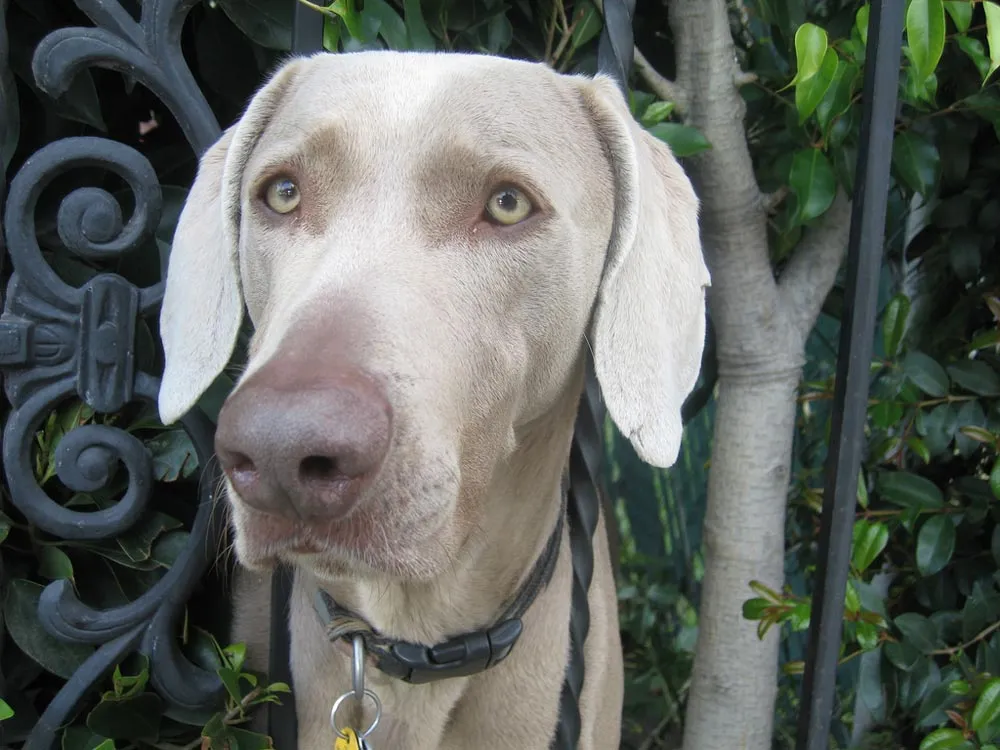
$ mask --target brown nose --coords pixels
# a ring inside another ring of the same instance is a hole
[[[378,385],[363,373],[350,367],[319,372],[300,363],[283,362],[280,356],[249,377],[227,400],[219,416],[215,447],[222,467],[240,498],[254,509],[296,520],[336,520],[348,514],[356,504],[363,484],[378,471],[389,447],[392,409]]]

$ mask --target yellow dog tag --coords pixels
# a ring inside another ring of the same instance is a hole
[[[334,744],[334,750],[362,750],[362,745],[355,731],[349,727],[342,730],[342,735],[337,734]]]

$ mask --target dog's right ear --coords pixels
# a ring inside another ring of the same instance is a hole
[[[178,220],[169,260],[165,292],[160,315],[160,333],[165,355],[165,366],[157,399],[162,424],[171,424],[189,411],[224,368],[232,355],[243,316],[244,302],[239,272],[239,254],[243,172],[256,143],[277,109],[302,63],[297,59],[281,68],[255,96],[240,121],[228,129],[202,157],[197,175]]]

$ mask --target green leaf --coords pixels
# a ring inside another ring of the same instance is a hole
[[[963,34],[968,31],[973,15],[973,2],[970,0],[945,0],[944,5],[945,9],[950,16],[958,32]]]
[[[910,435],[905,439],[906,444],[914,454],[916,454],[925,464],[929,464],[931,460],[931,453],[926,443],[923,439]]]
[[[323,42],[323,46],[326,51],[337,53],[340,50],[341,28],[340,20],[324,13]]]
[[[987,44],[989,49],[990,61],[990,67],[986,76],[984,76],[984,83],[1000,66],[1000,5],[994,2],[988,0],[982,3],[986,18],[986,28]]]
[[[870,651],[876,648],[879,642],[879,631],[873,624],[866,622],[859,622],[856,627],[855,632],[855,636],[858,644],[861,649],[866,651]]]
[[[917,613],[907,612],[896,617],[893,622],[904,638],[915,647],[924,653],[932,651],[937,647],[937,633],[933,623],[927,618]]]
[[[849,613],[855,614],[861,610],[861,599],[853,579],[849,579],[845,588],[845,610]]]
[[[990,67],[991,63],[985,46],[980,40],[963,34],[958,34],[955,39],[958,45],[961,50],[974,64],[983,80],[987,79],[990,73]]]
[[[510,21],[505,13],[497,13],[490,19],[487,29],[487,49],[492,54],[500,54],[508,49],[513,39],[513,29]]]
[[[834,49],[828,47],[819,69],[816,74],[797,84],[795,90],[795,103],[799,116],[799,125],[804,124],[808,118],[817,108],[826,95],[834,81],[838,70],[839,60],[837,53]]]
[[[836,120],[849,110],[860,70],[856,64],[839,60],[832,82],[816,108],[816,118],[822,129],[825,138],[829,139],[832,126]]]
[[[404,0],[404,20],[410,43],[410,49],[417,50],[432,51],[436,49],[435,41],[427,26],[421,10],[420,0]]]
[[[242,703],[243,693],[240,687],[240,679],[245,676],[237,669],[232,669],[228,667],[224,667],[217,670],[219,676],[229,695],[236,704]]]
[[[900,670],[905,672],[914,668],[923,656],[920,650],[911,643],[907,641],[899,641],[893,642],[889,641],[884,646],[884,651],[889,662]]]
[[[119,564],[140,570],[151,570],[160,566],[155,562],[151,562],[153,544],[163,533],[180,528],[183,524],[178,520],[158,511],[154,511],[147,514],[126,533],[112,540],[103,540],[99,542],[84,543],[80,545]]]
[[[981,396],[1000,396],[1000,378],[990,365],[980,360],[961,360],[949,366],[947,370],[953,382],[968,391]]]
[[[892,163],[902,181],[910,190],[925,197],[932,194],[940,176],[940,157],[937,147],[931,142],[911,131],[907,131],[896,135],[893,145]]]
[[[956,681],[948,684],[948,688],[951,693],[962,696],[967,695],[971,689],[971,685],[966,681]]]
[[[946,727],[938,729],[926,736],[922,741],[918,750],[963,750],[966,748],[972,748],[973,746],[965,740],[964,736],[960,730]]]
[[[821,150],[816,148],[798,150],[793,158],[789,176],[789,187],[797,200],[796,215],[797,223],[806,223],[822,215],[832,205],[837,189],[836,176],[828,160]]]
[[[794,632],[800,632],[808,629],[811,615],[811,602],[807,601],[795,604],[788,613],[788,621],[791,627]]]
[[[39,575],[49,580],[67,579],[72,581],[74,577],[73,566],[67,554],[54,545],[43,545],[38,554],[39,563]]]
[[[941,683],[941,677],[940,670],[931,658],[922,657],[913,670],[899,675],[899,688],[898,695],[900,708],[907,711],[916,707],[929,691]]]
[[[1000,458],[998,458],[992,468],[989,477],[989,485],[994,498],[1000,499]],[[1000,557],[996,558],[998,565],[1000,565]],[[995,527],[1000,529],[1000,526]]]
[[[364,42],[371,41],[378,32],[378,22],[374,19],[369,19],[369,23],[365,23],[355,6],[354,0],[335,0],[323,8],[323,13],[331,22],[342,21],[351,39]],[[338,25],[337,37],[341,36]],[[371,32],[366,34],[366,26]]]
[[[163,703],[159,696],[153,693],[142,693],[124,698],[118,698],[108,693],[89,714],[86,720],[87,727],[97,734],[114,739],[153,742],[158,741],[163,709]]]
[[[293,12],[295,4],[284,0],[219,0],[218,4],[233,23],[248,37],[255,43],[270,49],[285,51],[291,50]]]
[[[940,489],[931,481],[923,477],[904,471],[883,471],[878,474],[877,487],[881,498],[901,507],[924,510],[941,508],[944,504],[944,498]]]
[[[1000,619],[1000,595],[991,587],[985,588],[980,581],[973,583],[972,592],[965,601],[962,611],[962,640],[970,641],[987,626]]]
[[[676,106],[674,102],[664,101],[653,101],[645,110],[640,118],[640,122],[643,127],[649,128],[663,121],[672,113]]]
[[[12,520],[0,511],[0,544],[2,544],[6,539],[12,527]]]
[[[742,608],[742,612],[744,619],[755,621],[763,618],[765,610],[774,605],[765,599],[757,597],[744,601]],[[1000,524],[996,527],[1000,530]]]
[[[11,718],[14,716],[14,712],[12,708],[2,699],[0,699],[0,722]]]
[[[667,144],[676,157],[681,158],[693,155],[710,149],[711,145],[700,132],[695,128],[671,122],[662,122],[648,129],[650,134]]]
[[[212,383],[198,401],[198,406],[213,423],[217,423],[219,413],[225,400],[234,388],[235,384],[231,377],[225,373],[221,373]]]
[[[274,746],[270,737],[266,735],[252,732],[247,730],[236,727],[232,727],[227,731],[237,743],[239,750],[272,750]]]
[[[406,25],[395,9],[384,0],[365,0],[362,15],[372,17],[379,22],[378,32],[391,50],[407,50],[409,46],[409,40]]]
[[[22,579],[16,579],[9,582],[3,607],[3,620],[10,635],[19,648],[29,657],[47,671],[68,680],[77,669],[95,651],[92,646],[68,643],[54,637],[42,628],[37,615],[38,604],[42,591],[41,585]]]
[[[816,75],[823,63],[828,47],[828,39],[827,32],[822,28],[811,23],[802,23],[796,31],[794,41],[797,71],[793,79],[787,86],[798,85]]]
[[[159,481],[170,482],[191,476],[198,467],[197,453],[193,444],[186,431],[182,429],[170,429],[159,433],[144,442],[152,455],[154,478]]]
[[[935,397],[942,397],[947,394],[950,382],[946,371],[940,364],[930,357],[918,351],[911,351],[904,359],[902,365],[902,372],[910,381],[928,395]]]
[[[881,717],[885,716],[888,702],[886,686],[883,681],[880,665],[881,658],[861,659],[857,682],[858,695],[864,705],[874,716]],[[880,648],[871,653],[879,653]]]
[[[926,444],[933,457],[945,452],[954,438],[958,426],[957,411],[952,404],[945,403],[935,407],[928,412],[919,412],[917,420],[922,429]]]
[[[989,680],[982,690],[971,715],[970,726],[978,735],[981,742],[986,742],[995,734],[995,730],[987,732],[989,728],[1000,720],[1000,677]]]
[[[906,32],[911,58],[920,79],[926,79],[935,71],[944,49],[945,39],[945,13],[943,0],[911,0],[906,13]]]
[[[61,746],[62,750],[115,750],[113,740],[95,734],[85,727],[71,726],[64,731]]]
[[[853,568],[859,573],[864,572],[881,553],[884,549],[889,539],[889,532],[886,524],[879,522],[871,522],[864,519],[860,519],[854,523],[853,534],[852,558],[851,563]]]
[[[574,9],[572,22],[573,27],[570,42],[573,49],[577,49],[590,41],[598,35],[602,27],[601,17],[594,5],[589,2],[581,2]]]
[[[952,678],[945,678],[943,682],[931,690],[924,698],[917,713],[917,727],[924,728],[937,726],[947,721],[948,717],[944,712],[962,699],[950,691],[948,684]]]
[[[865,3],[857,12],[855,18],[855,28],[863,44],[867,46],[867,38],[870,13],[870,3]]]
[[[903,336],[905,332],[911,305],[907,295],[900,293],[892,298],[886,306],[882,321],[883,347],[886,357],[891,359],[898,356]]]
[[[924,576],[930,576],[942,570],[950,561],[955,549],[956,535],[954,523],[947,515],[937,515],[928,519],[922,526],[917,536],[916,560],[919,571]]]
[[[176,530],[166,532],[157,538],[151,549],[150,559],[162,567],[170,569],[179,556],[186,548],[190,539],[190,532],[183,530]]]

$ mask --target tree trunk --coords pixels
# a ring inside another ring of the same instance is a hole
[[[845,249],[850,214],[848,201],[840,195],[818,226],[807,233],[778,283],[769,260],[765,199],[757,186],[743,124],[745,107],[737,86],[748,79],[738,67],[724,0],[672,0],[670,20],[677,46],[677,81],[668,82],[640,65],[640,71],[653,88],[670,92],[689,125],[698,128],[713,146],[685,164],[702,201],[701,228],[707,262],[713,277],[708,303],[717,337],[719,391],[703,538],[706,570],[699,619],[699,635],[685,724],[683,750],[714,750],[718,747],[763,750],[771,748],[779,636],[775,629],[762,641],[757,637],[755,623],[742,619],[742,603],[752,595],[747,585],[755,578],[778,590],[783,582],[785,513],[796,411],[796,391],[804,358],[804,344],[834,279]]]

